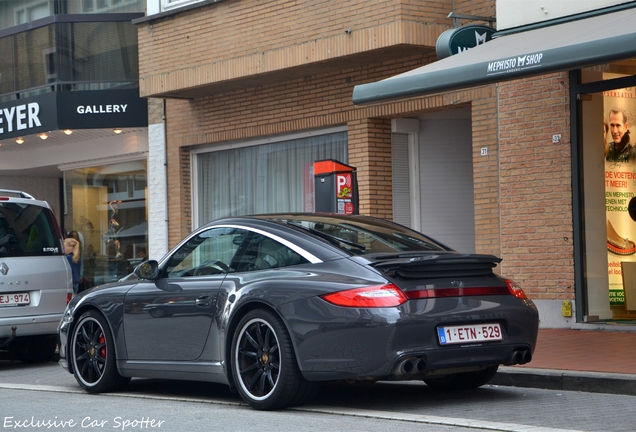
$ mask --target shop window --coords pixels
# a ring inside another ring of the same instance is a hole
[[[102,166],[98,166],[66,171],[64,175],[66,210],[64,217],[64,227],[67,232],[75,231],[79,233],[82,250],[84,280],[83,289],[99,284],[115,281],[131,272],[137,264],[146,259],[148,250],[147,191],[144,182],[136,180],[146,178],[146,161],[133,161]]]
[[[589,81],[610,83],[614,79],[622,78],[620,89],[606,85],[604,90],[581,95],[581,125],[583,164],[583,183],[585,210],[585,231],[584,235],[587,297],[589,315],[601,319],[636,319],[636,311],[630,302],[626,302],[626,296],[633,291],[632,297],[636,296],[636,204],[636,79],[633,86],[625,85],[636,71],[636,60],[628,60],[581,70],[581,78]]]
[[[581,70],[581,83],[583,84],[587,83],[614,79],[618,77],[636,75],[636,59],[628,59],[615,62],[592,66]]]
[[[133,176],[134,180],[134,190],[137,191],[142,191],[146,189],[147,187],[147,177],[144,175],[140,175],[138,174]]]
[[[313,211],[314,194],[313,162],[317,160],[332,159],[347,163],[347,132],[342,131],[334,133],[310,134],[280,138],[276,143],[271,139],[263,139],[267,142],[234,143],[222,150],[201,149],[196,152],[195,213],[194,225],[198,226],[220,217],[262,213],[305,211]]]

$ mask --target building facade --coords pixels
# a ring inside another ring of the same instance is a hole
[[[313,161],[331,158],[356,168],[359,192],[358,213],[391,219],[422,231],[458,250],[499,255],[504,259],[498,271],[518,281],[539,307],[543,327],[571,327],[598,328],[601,322],[624,323],[632,319],[629,307],[617,299],[623,298],[623,283],[613,285],[607,273],[622,266],[626,252],[631,252],[631,228],[607,212],[608,206],[628,208],[628,189],[603,189],[608,171],[620,177],[606,180],[630,182],[631,171],[605,167],[605,150],[584,150],[601,140],[601,124],[584,121],[589,115],[600,120],[610,97],[630,92],[622,87],[630,75],[630,52],[622,52],[623,59],[582,61],[555,65],[530,73],[517,66],[509,74],[458,84],[442,65],[478,56],[483,50],[525,33],[586,18],[588,13],[601,16],[629,10],[629,2],[610,1],[586,2],[584,11],[566,7],[572,2],[554,2],[548,11],[537,2],[489,1],[352,1],[148,0],[146,17],[133,20],[138,27],[141,95],[150,99],[149,134],[149,187],[153,197],[167,196],[165,201],[149,202],[150,240],[167,235],[164,245],[173,246],[190,230],[218,217],[252,213],[313,210]],[[462,25],[491,26],[496,21],[495,39],[440,61],[435,47],[441,34]],[[440,87],[421,90],[418,78],[403,80],[422,67]],[[610,221],[615,252],[609,249]]]
[[[65,234],[77,230],[82,246],[83,270],[83,288],[115,280],[131,271],[133,265],[146,255],[148,246],[147,219],[148,102],[139,96],[138,73],[137,29],[131,21],[144,15],[145,0],[11,0],[0,2],[0,167],[0,189],[21,190],[50,203]]]

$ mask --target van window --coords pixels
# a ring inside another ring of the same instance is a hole
[[[0,203],[0,257],[63,255],[64,251],[61,245],[60,236],[57,229],[55,220],[49,209],[38,206],[19,203]]]

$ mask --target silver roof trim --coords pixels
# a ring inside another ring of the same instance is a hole
[[[221,225],[215,225],[209,228],[234,228],[243,229],[257,233],[265,236],[282,244],[291,249],[313,264],[322,263],[323,261],[311,253],[302,248],[297,245],[271,233],[255,228],[246,226],[230,224],[223,224]]]

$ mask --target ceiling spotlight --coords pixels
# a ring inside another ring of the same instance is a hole
[[[112,131],[116,134],[118,134],[122,133],[122,129],[117,128]]]
[[[18,144],[22,144],[24,143],[24,139],[20,137],[16,139],[16,143]]]
[[[39,136],[42,140],[46,140],[48,137],[49,136],[45,133],[40,134]]]
[[[69,129],[65,129],[63,132],[67,135],[71,135],[73,132],[73,131]]]

